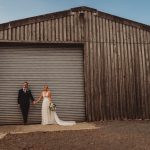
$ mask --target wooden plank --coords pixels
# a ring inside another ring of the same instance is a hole
[[[85,43],[84,56],[84,65],[85,79],[85,90],[86,104],[86,111],[87,121],[92,121],[92,117],[91,106],[91,101],[90,94],[91,96],[90,89],[90,85],[91,87],[89,80],[90,82],[90,67],[89,54],[90,52],[89,47],[89,43],[87,42]],[[86,27],[87,29],[87,26]]]
[[[25,42],[28,38],[28,27],[29,26],[25,25],[25,32],[24,30],[25,34],[24,32]]]
[[[137,58],[136,56],[137,60],[137,65],[138,71],[137,69],[138,73],[138,77],[137,75],[138,79],[137,82],[138,80],[139,92],[138,90],[139,96],[138,94],[139,98],[139,112],[138,110],[139,114],[139,118],[143,118],[143,107],[142,98],[142,94],[141,79],[141,67],[140,62],[141,64],[140,60],[141,62],[140,55],[140,48],[141,50],[140,45],[140,31],[138,28],[136,32],[137,32]]]
[[[90,90],[91,94],[91,98],[90,96],[91,100],[92,114],[92,120],[93,122],[95,117],[94,110],[94,71],[93,68],[94,68],[93,64],[94,66],[93,62],[93,58],[94,52],[93,43],[91,40],[89,43],[90,55],[89,53],[90,57],[89,55],[90,59],[90,79],[91,89]],[[92,26],[93,22],[92,13],[90,13],[91,18],[89,26],[90,31],[92,32],[93,30],[92,31]]]
[[[109,43],[110,41],[110,34],[109,29],[110,31],[109,26],[109,22],[106,18],[106,42]]]
[[[20,40],[20,27],[17,27],[16,30],[16,40]]]
[[[58,19],[54,20],[56,21],[55,24],[55,30],[56,32],[55,31],[56,37],[56,41],[59,41],[59,32]]]
[[[139,105],[140,107],[139,99],[140,101],[139,96],[139,91],[140,93],[139,88],[139,82],[138,84],[139,80],[138,82],[139,75],[138,73],[139,67],[137,66],[138,58],[139,57],[138,54],[137,49],[138,51],[137,45],[137,41],[138,43],[137,38],[137,32],[136,28],[133,28],[133,39],[134,53],[134,85],[135,83],[134,87],[135,89],[134,94],[134,98],[135,104],[134,102],[135,108],[135,118],[138,119],[140,118],[140,109]]]
[[[67,33],[66,27],[67,29],[66,24],[66,17],[64,17],[63,20],[63,41],[66,41],[66,33],[67,35],[66,31]]]
[[[103,30],[103,42],[106,42],[106,26],[105,21],[107,21],[103,18],[102,17]]]
[[[114,119],[117,119],[117,110],[116,105],[117,107],[116,100],[116,94],[115,96],[116,90],[115,92],[116,87],[115,82],[116,82],[115,77],[115,65],[114,52],[116,43],[116,39],[115,36],[116,38],[115,31],[115,22],[112,22],[112,36],[113,42],[111,46],[111,56],[112,70],[112,82],[111,80],[112,88],[112,93],[113,107],[113,111]]]
[[[127,117],[126,113],[126,109],[125,96],[125,92],[124,85],[125,87],[124,83],[125,85],[124,81],[125,83],[124,79],[125,75],[124,64],[125,66],[124,61],[124,49],[125,51],[124,47],[123,34],[123,24],[118,25],[120,26],[120,76],[121,80],[120,83],[121,81],[120,88],[120,94],[121,92],[120,96],[121,94],[120,100],[121,98],[121,105],[122,119],[126,119],[127,118],[126,115]]]
[[[16,40],[16,29],[14,28],[12,28],[12,40]]]
[[[144,39],[144,30],[141,30],[141,42],[142,40],[141,48],[142,62],[142,77],[143,75],[142,82],[143,92],[143,96],[144,110],[144,119],[148,118],[148,111],[147,108],[148,110],[147,105],[148,105],[146,99],[146,85],[145,87],[146,83],[146,75],[145,60],[145,54]]]
[[[139,59],[140,73],[140,81],[141,85],[140,83],[141,91],[141,98],[142,112],[142,119],[145,119],[145,115],[146,117],[145,112],[145,106],[144,95],[143,80],[143,64],[142,49],[142,38],[141,40],[142,36],[142,32],[143,31],[139,30],[140,36],[140,43],[138,44],[139,48]]]
[[[148,50],[149,52],[148,47],[148,43],[147,45],[148,41],[147,31],[144,31],[144,54],[145,62],[144,60],[145,70],[145,78],[144,82],[145,88],[145,94],[146,108],[146,119],[149,119],[149,109],[150,105],[148,91],[149,93],[148,84],[148,80],[149,70],[150,72],[149,67],[149,63]]]
[[[43,22],[44,26],[43,24],[44,29],[42,30],[44,30],[43,33],[44,33],[43,37],[44,41],[48,41],[48,29],[47,20]]]
[[[132,112],[132,62],[131,47],[130,30],[130,26],[126,26],[127,44],[127,56],[126,60],[127,58],[128,69],[126,70],[127,82],[127,86],[128,98],[127,96],[128,100],[128,109],[129,119],[132,119],[132,115],[133,117]]]
[[[8,30],[4,30],[4,40],[7,40],[8,36]]]
[[[11,40],[11,28],[9,28],[8,31],[8,40]]]
[[[36,23],[32,24],[32,36],[31,38],[34,42],[36,39],[36,24],[34,24]]]
[[[70,17],[71,21],[70,23],[71,27],[71,41],[74,41],[74,15],[71,15],[71,19]],[[86,24],[85,27],[86,29]],[[86,12],[85,14],[87,14]]]
[[[112,95],[112,83],[111,85],[112,81],[112,70],[111,55],[111,48],[112,48],[111,46],[112,42],[111,44],[112,40],[112,22],[110,20],[106,20],[107,37],[108,51],[108,64],[109,68],[108,79],[108,85],[109,83],[108,88],[108,95],[109,105],[109,109],[110,119],[113,120],[113,111],[112,104],[113,106],[112,102],[113,104]]]
[[[103,53],[104,60],[103,58],[104,63],[103,66],[104,64],[103,73],[103,94],[104,92],[103,96],[103,100],[104,112],[104,120],[106,120],[110,117],[108,117],[107,105],[108,101],[107,88],[108,84],[107,77],[107,51],[106,36],[106,27],[105,29],[106,25],[106,21],[103,17],[102,19],[102,21],[103,27],[102,25],[103,31],[103,39],[104,37],[103,42],[104,40],[103,49],[104,52]]]
[[[110,49],[111,47],[110,43],[107,42],[106,47],[107,45],[107,59],[106,57],[107,61],[107,104],[108,118],[110,121],[112,119],[111,108],[111,96],[110,98],[111,94],[111,68],[110,53]]]
[[[98,85],[96,84],[98,84],[97,80],[98,82],[98,78],[97,69],[98,67],[97,62],[98,64],[97,60],[98,62],[97,57],[97,44],[95,41],[93,44],[93,81],[94,79],[93,84],[93,95],[94,109],[93,107],[94,111],[94,120],[98,121],[98,117],[99,119],[98,115],[99,109],[97,106],[99,101],[98,94]]]
[[[74,41],[78,41],[77,35],[78,37],[77,32],[77,14],[78,13],[74,12]],[[88,30],[88,32],[89,32],[89,31]]]
[[[62,27],[63,25],[62,18],[59,18],[59,40],[62,41],[63,41],[63,31]]]
[[[124,79],[125,85],[124,83],[125,96],[126,110],[126,118],[129,119],[129,114],[128,99],[128,85],[127,87],[128,83],[127,84],[128,79],[127,74],[128,70],[128,66],[127,55],[127,40],[126,31],[126,27],[127,26],[123,25],[123,37],[124,47],[123,45],[124,49]]]
[[[134,48],[135,50],[134,46],[134,42],[133,31],[133,27],[130,27],[130,31],[129,29],[130,33],[130,44],[131,42],[130,46],[131,50],[130,55],[131,55],[131,59],[130,63],[131,61],[131,67],[132,65],[131,69],[132,67],[131,72],[131,83],[130,81],[131,87],[131,103],[132,115],[132,119],[136,119],[136,111],[135,113],[136,107],[136,98],[135,83],[135,54],[134,50],[135,52]]]
[[[103,76],[104,68],[103,70],[104,66],[104,60],[103,53],[104,55],[103,50],[103,43],[101,43],[100,46],[100,53],[99,51],[100,55],[100,63],[99,61],[100,65],[100,86],[101,88],[100,99],[101,97],[100,101],[101,115],[101,120],[104,120],[105,116],[104,118],[104,102],[105,98],[104,100],[103,86],[103,80],[104,74]]]
[[[115,21],[114,24],[114,29],[113,27],[114,33],[114,43],[113,52],[114,66],[114,82],[113,80],[114,84],[113,82],[114,86],[114,92],[115,104],[116,118],[117,119],[119,119],[119,104],[118,89],[118,57],[117,59],[118,51],[117,53],[118,49],[117,45],[118,47],[117,38],[117,29],[118,25]]]
[[[20,40],[22,40],[23,42],[24,38],[24,26],[21,26],[20,29]]]
[[[84,64],[85,80],[85,90],[86,94],[85,92],[86,102],[86,110],[87,120],[90,121],[92,120],[91,103],[90,94],[91,96],[90,89],[90,85],[91,87],[89,80],[90,82],[90,68],[89,53],[90,53],[89,44],[88,42],[85,43],[84,56]],[[85,34],[87,38],[88,37],[89,25],[87,20],[85,26],[85,32],[86,30]],[[88,13],[85,13],[85,18],[86,18],[88,17]]]
[[[81,41],[83,42],[85,39],[85,27],[84,29],[85,23],[85,16],[83,16],[81,22]],[[86,14],[85,13],[84,10],[82,13]]]
[[[1,29],[0,34],[0,40],[3,40],[3,31]]]
[[[149,104],[148,108],[150,108],[150,100],[149,101],[150,93],[150,32],[147,32],[147,55],[146,56],[147,60],[146,58],[147,62],[147,92],[148,104]],[[150,118],[150,109],[149,110],[149,120]]]
[[[54,41],[55,37],[55,24],[54,20],[51,20],[51,41]]]
[[[28,40],[31,41],[32,39],[31,40],[32,34],[32,25],[30,23],[28,26]]]
[[[47,33],[48,31],[47,35],[48,33],[48,41],[51,41],[51,20],[48,20],[48,28]]]
[[[43,38],[44,32],[43,22],[40,22],[39,25],[39,40],[42,41],[43,41],[43,40],[44,36]]]
[[[96,74],[96,70],[98,70],[94,67],[96,67],[96,60],[97,62],[96,58],[96,54],[95,56],[97,50],[96,49],[96,40],[95,42],[96,38],[96,33],[95,28],[96,30],[95,25],[95,15],[94,17],[93,13],[91,13],[91,26],[92,30],[91,28],[93,34],[92,47],[92,62],[91,60],[92,66],[92,72],[93,70],[92,75],[93,78],[90,80],[93,80],[93,90],[92,88],[93,95],[92,100],[93,98],[93,114],[94,112],[93,116],[93,120],[96,120],[97,116],[97,111],[98,111],[96,106],[97,104],[97,99],[96,95],[97,97],[96,93],[97,95],[96,90],[97,89],[96,82],[97,79]],[[80,28],[80,24],[78,22],[78,28]],[[78,37],[80,41],[80,34]],[[81,32],[80,29],[79,32]]]
[[[39,41],[40,39],[40,23],[36,23],[36,40]]]
[[[78,36],[77,37],[78,39],[76,40],[81,41],[81,21],[82,21],[80,17],[80,10],[77,14],[77,32]],[[93,16],[92,15],[92,17],[93,17]]]
[[[110,88],[109,96],[110,102],[110,106],[111,116],[111,120],[114,120],[115,119],[114,112],[114,106],[113,91],[113,83],[112,85],[113,79],[113,59],[112,61],[113,57],[113,24],[111,20],[109,20],[109,54],[110,68],[110,72],[109,77],[110,75],[110,82],[109,80],[110,84],[109,86]]]
[[[99,21],[99,17],[96,16],[96,43],[97,43],[96,45],[97,53],[95,57],[97,57],[97,92],[96,90],[97,96],[97,106],[96,104],[97,108],[97,112],[98,110],[97,116],[97,120],[102,120],[102,116],[101,103],[101,93],[100,95],[101,91],[101,90],[100,75],[101,77],[100,69],[100,65],[101,67],[100,62],[100,41],[99,43],[100,39],[100,33],[99,28],[100,30]]]
[[[66,23],[67,21],[66,25],[67,23],[67,36],[66,34],[67,38],[67,41],[70,41],[71,37],[70,39],[71,35],[71,31],[70,22],[71,17],[69,16],[66,17]]]
[[[109,57],[110,55],[109,50],[110,52],[110,45],[109,40],[110,42],[109,37],[109,28],[108,21],[106,18],[105,23],[105,25],[106,29],[105,27],[106,41],[106,58],[105,58],[107,63],[106,68],[106,73],[107,71],[106,76],[107,77],[106,80],[107,81],[106,84],[107,82],[106,89],[106,94],[107,96],[106,95],[107,101],[107,105],[106,103],[107,107],[107,116],[109,120],[111,119],[110,106],[110,76],[111,72],[110,61]]]
[[[92,42],[93,44],[93,59],[92,57],[93,63],[93,103],[94,109],[93,107],[94,113],[94,118],[92,119],[97,120],[97,114],[98,110],[96,106],[97,104],[97,100],[98,102],[97,97],[97,82],[96,84],[97,80],[97,72],[96,74],[97,68],[95,68],[97,65],[97,58],[96,56],[97,52],[96,45],[96,41],[93,40]],[[93,38],[94,39],[96,40],[96,35],[95,20],[95,16],[92,14],[91,13],[92,19],[92,24]],[[80,23],[77,25],[79,25],[78,28],[80,28]],[[81,33],[81,30],[78,31]],[[78,23],[80,21],[79,19]],[[78,36],[80,37],[80,35]],[[80,38],[78,39],[80,40]]]
[[[101,43],[105,41],[102,40],[104,39],[103,36],[103,27],[102,29],[103,25],[102,18],[98,18],[101,20],[99,20],[100,26],[100,41]]]
[[[117,67],[117,80],[116,78],[117,84],[117,90],[118,104],[118,117],[119,119],[123,119],[122,116],[122,109],[121,105],[122,101],[122,95],[121,97],[122,93],[121,88],[122,83],[121,74],[121,63],[120,56],[121,58],[120,54],[121,56],[120,51],[120,46],[121,48],[120,41],[120,28],[119,23],[116,23],[116,33],[117,31],[116,35],[116,39],[117,43],[116,48],[117,61],[116,65],[117,63],[116,69]]]

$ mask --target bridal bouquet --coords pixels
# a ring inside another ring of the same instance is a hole
[[[51,111],[55,111],[56,109],[56,104],[55,104],[51,102],[50,101],[49,107]]]

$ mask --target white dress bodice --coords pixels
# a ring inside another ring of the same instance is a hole
[[[43,98],[44,97],[48,97],[48,92],[44,91],[42,93]]]

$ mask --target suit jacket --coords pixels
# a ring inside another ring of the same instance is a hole
[[[18,93],[18,104],[22,105],[20,106],[26,105],[30,105],[30,98],[33,102],[34,100],[34,99],[30,90],[29,89],[25,92],[24,93],[23,89],[20,89]]]

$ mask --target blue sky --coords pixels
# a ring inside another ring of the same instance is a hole
[[[150,0],[0,0],[0,23],[2,23],[14,20],[30,17],[49,13],[69,9],[75,7],[82,6],[86,6],[90,7],[95,8],[98,10],[118,16],[129,19],[146,24],[150,25]]]

